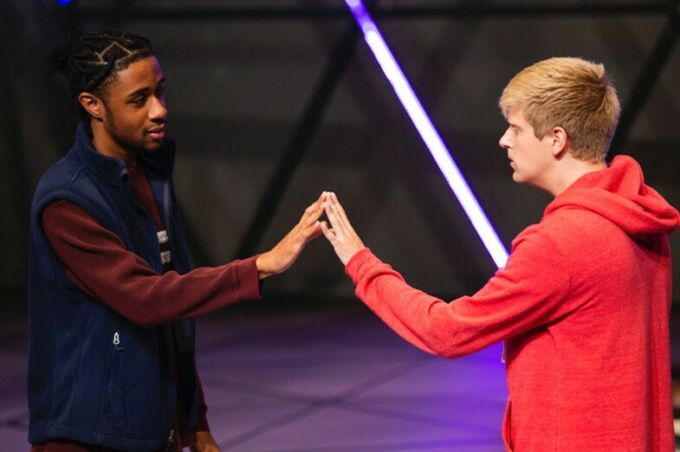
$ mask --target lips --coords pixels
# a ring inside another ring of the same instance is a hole
[[[164,127],[156,127],[146,131],[146,134],[153,138],[155,140],[162,140],[165,134]]]

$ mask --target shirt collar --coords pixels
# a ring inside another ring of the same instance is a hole
[[[93,147],[90,134],[85,124],[81,122],[77,127],[75,137],[74,150],[89,168],[93,170],[98,176],[110,183],[119,183],[129,175],[125,160],[107,156],[100,153]],[[174,160],[174,142],[169,139],[164,139],[163,143],[158,151],[140,154],[139,159],[141,166],[152,174],[162,178],[169,178],[172,171]]]

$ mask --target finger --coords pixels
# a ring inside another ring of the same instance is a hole
[[[331,207],[334,212],[338,217],[340,219],[342,218],[341,213],[341,207],[337,198],[333,192],[329,196],[330,199],[328,203]]]
[[[323,201],[320,197],[319,199],[307,207],[304,212],[300,220],[300,223],[307,225],[311,224],[316,221],[320,217],[323,212],[323,206],[322,208]]]
[[[348,231],[351,231],[351,227],[346,217],[340,212],[336,203],[332,203],[330,206],[330,210],[331,210],[335,219],[336,223],[333,227],[339,231],[344,236],[346,236]]]
[[[306,224],[308,225],[316,223],[321,217],[324,213],[324,210],[322,204],[318,204],[320,205],[318,206],[307,220]]]
[[[324,208],[320,205],[313,210],[309,212],[301,219],[300,223],[305,227],[312,225],[319,220],[319,219],[324,212]]]
[[[317,199],[311,204],[314,205],[319,205],[324,201],[325,197],[323,193],[321,193]]]
[[[333,202],[333,206],[338,217],[343,226],[343,231],[347,234],[356,234],[354,229],[344,209],[334,193],[333,192],[332,196],[334,200]]]
[[[325,221],[321,221],[321,228],[324,235],[329,242],[333,245],[336,243],[336,237],[334,231],[331,229],[329,227]]]
[[[325,211],[332,228],[335,230],[336,237],[338,232],[342,230],[342,226],[335,210],[332,204],[328,203],[329,204],[325,204]]]
[[[311,204],[304,210],[302,218],[306,217],[307,216],[312,215],[320,209],[323,202],[324,201],[320,198]]]
[[[319,221],[315,221],[314,223],[303,230],[303,236],[306,241],[309,241],[317,237],[322,233],[321,229],[321,225]]]
[[[322,231],[320,227],[321,226],[319,226],[311,232],[308,238],[308,241],[314,240],[315,239],[322,235]]]
[[[332,197],[337,208],[339,214],[349,225],[350,223],[347,216],[345,211],[336,194],[332,192]]]

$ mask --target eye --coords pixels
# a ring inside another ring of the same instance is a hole
[[[134,105],[135,106],[139,107],[143,106],[146,102],[146,96],[136,96],[130,100],[130,103]]]

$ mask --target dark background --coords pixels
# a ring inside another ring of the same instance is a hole
[[[446,298],[475,291],[493,274],[494,266],[357,31],[351,16],[341,0],[161,1],[114,1],[76,0],[65,6],[54,0],[1,0],[0,7],[0,236],[0,289],[4,312],[24,312],[29,203],[37,179],[71,144],[76,117],[64,79],[46,74],[43,62],[49,47],[69,34],[116,26],[150,37],[168,80],[169,130],[178,143],[176,185],[196,264],[214,265],[271,248],[295,223],[306,206],[323,190],[335,190],[367,245],[402,272],[411,284]],[[496,143],[506,127],[496,102],[507,81],[526,65],[551,56],[578,56],[604,63],[616,85],[625,111],[612,151],[633,155],[642,165],[648,182],[677,207],[680,203],[680,91],[678,1],[492,1],[386,0],[372,3],[377,23],[506,246],[519,231],[540,218],[549,196],[534,189],[513,184],[506,156]],[[265,284],[267,298],[324,305],[348,300],[354,291],[329,246],[321,239],[311,244],[294,268]],[[680,256],[680,236],[671,237],[675,257]],[[676,265],[673,284],[680,288],[680,266]]]

